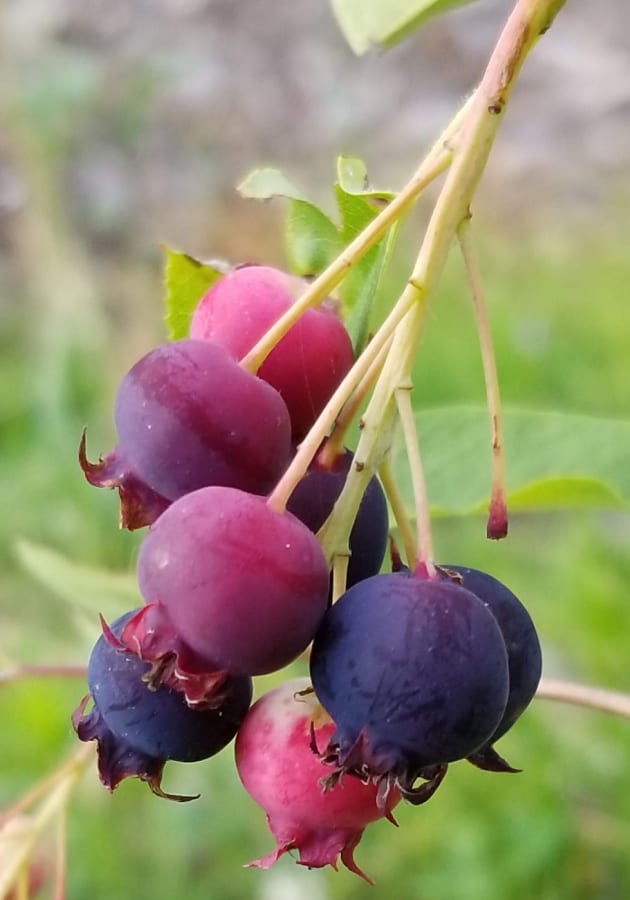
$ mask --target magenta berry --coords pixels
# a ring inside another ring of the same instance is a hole
[[[163,795],[160,785],[163,767],[167,760],[190,762],[208,758],[216,754],[232,740],[251,702],[252,686],[249,677],[230,677],[224,681],[220,698],[213,709],[194,710],[187,706],[182,695],[164,686],[154,689],[144,680],[150,666],[135,655],[117,650],[103,634],[93,647],[88,666],[88,684],[91,692],[82,702],[73,716],[73,724],[81,740],[97,740],[99,773],[103,784],[113,791],[124,777],[135,776],[147,782],[155,793]],[[119,618],[112,626],[111,633],[117,637],[133,615],[133,611]],[[94,706],[89,712],[84,711],[91,695]]]
[[[169,503],[196,489],[213,484],[230,486],[261,494],[271,489],[288,463],[290,452],[290,424],[287,409],[280,395],[266,383],[244,371],[223,347],[207,341],[184,340],[158,347],[137,362],[122,380],[116,397],[115,420],[120,443],[105,459],[95,464],[87,463],[83,442],[80,453],[81,464],[88,480],[98,486],[118,487],[121,495],[123,524],[134,527],[152,522]]]
[[[508,667],[505,643],[494,616],[474,594],[457,584],[400,573],[374,576],[352,587],[328,610],[315,639],[311,659],[311,678],[318,698],[337,726],[324,755],[343,771],[363,771],[400,787],[406,798],[419,803],[429,797],[443,776],[448,763],[470,756],[487,742],[502,720],[508,697]],[[428,784],[413,787],[417,778],[425,778]]]
[[[350,555],[347,573],[347,587],[378,573],[382,564],[387,546],[389,524],[387,504],[384,493],[377,478],[373,477],[369,482],[360,504],[349,538]],[[338,455],[331,467],[324,468],[316,457],[306,476],[295,488],[287,504],[287,509],[295,515],[315,533],[320,529],[330,514],[343,487],[354,457],[351,451],[347,450]]]
[[[231,488],[214,486],[193,492],[173,503],[152,526],[141,547],[138,562],[139,587],[146,603],[161,606],[175,631],[186,645],[214,669],[240,674],[261,674],[281,668],[303,651],[311,641],[327,607],[329,573],[325,557],[314,535],[290,512],[278,513],[269,507],[264,498]]]
[[[299,440],[305,435],[353,363],[352,345],[344,325],[332,309],[324,305],[319,308],[306,311],[268,356],[259,369],[258,376],[277,389],[285,401],[290,414],[294,439]],[[272,267],[251,265],[234,269],[213,285],[200,301],[193,315],[189,332],[191,338],[212,340],[222,345],[237,359],[241,359],[293,303],[306,286],[303,281]]]
[[[325,746],[335,727],[311,693],[300,697],[299,692],[309,689],[308,679],[295,679],[284,683],[261,697],[250,710],[239,731],[235,745],[237,771],[247,792],[265,810],[269,827],[276,840],[276,849],[268,855],[249,864],[267,869],[283,854],[294,849],[298,851],[300,864],[310,867],[336,866],[338,856],[347,868],[369,881],[354,861],[353,854],[367,824],[385,817],[393,821],[391,812],[401,797],[394,788],[387,797],[379,797],[377,786],[349,775],[326,790],[325,783],[331,771],[313,751],[313,744]]]

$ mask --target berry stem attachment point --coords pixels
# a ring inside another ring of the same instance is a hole
[[[471,214],[461,222],[457,235],[465,266],[478,330],[490,425],[491,443],[491,489],[487,533],[488,539],[500,539],[506,537],[508,530],[508,519],[505,483],[505,458],[499,384],[494,350],[480,273],[473,249],[471,231]]]
[[[431,524],[425,478],[411,397],[412,384],[410,383],[397,388],[395,395],[397,408],[403,433],[412,483],[416,521],[417,547],[413,571],[421,570],[429,578],[437,577],[433,558],[433,552]]]

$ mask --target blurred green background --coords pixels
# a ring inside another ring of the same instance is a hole
[[[83,663],[98,632],[97,613],[116,614],[128,581],[112,581],[112,602],[75,574],[61,573],[57,591],[45,586],[19,561],[18,541],[51,547],[77,563],[132,574],[139,536],[117,531],[115,495],[87,488],[75,460],[80,430],[88,422],[91,457],[114,442],[111,403],[118,379],[130,364],[163,338],[160,241],[203,257],[282,263],[282,206],[239,201],[232,185],[257,163],[282,164],[310,193],[328,202],[336,152],[364,156],[377,183],[399,184],[479,75],[508,3],[477,4],[431,25],[393,53],[356,60],[345,47],[326,8],[311,0],[247,10],[230,2],[89,3],[13,1],[0,14],[0,663]],[[499,749],[524,775],[499,777],[459,763],[428,806],[399,808],[399,830],[383,822],[369,828],[356,857],[378,884],[374,890],[346,872],[305,871],[286,858],[265,874],[241,866],[272,849],[263,814],[240,789],[229,749],[205,764],[167,766],[166,790],[202,794],[198,802],[179,806],[156,799],[138,782],[125,782],[111,798],[90,769],[69,809],[68,898],[294,899],[345,900],[393,895],[403,900],[462,900],[626,898],[630,895],[630,725],[608,715],[537,701]],[[482,187],[475,222],[505,404],[627,418],[630,392],[630,247],[627,111],[630,100],[630,51],[618,43],[624,3],[609,2],[596,23],[586,2],[575,2],[529,61]],[[577,509],[514,516],[507,542],[489,544],[481,517],[436,519],[436,558],[486,569],[507,583],[532,611],[544,646],[546,674],[628,691],[630,519],[624,512]],[[0,684],[0,808],[9,804],[76,746],[68,718],[85,690],[82,682],[47,679]],[[432,308],[419,360],[416,396],[418,407],[483,402],[483,380],[461,265],[454,259]],[[425,201],[405,230],[381,303],[385,304],[404,280],[428,207]]]

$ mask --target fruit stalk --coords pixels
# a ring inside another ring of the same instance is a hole
[[[391,427],[391,404],[395,391],[409,381],[413,362],[422,331],[425,304],[438,283],[458,228],[468,215],[471,202],[501,122],[506,103],[524,60],[541,35],[547,31],[565,0],[519,0],[508,20],[491,57],[479,87],[467,106],[460,139],[454,151],[452,163],[430,219],[416,263],[406,287],[393,310],[401,308],[411,310],[396,332],[389,355],[363,419],[364,426],[356,453],[357,465],[351,471],[333,512],[321,533],[325,555],[330,559],[334,557],[337,547],[343,547],[368,478],[379,465],[383,442],[381,432]]]
[[[491,539],[500,539],[506,536],[508,531],[508,519],[505,484],[505,460],[499,384],[494,351],[480,274],[473,251],[470,229],[470,215],[460,225],[457,235],[467,274],[477,324],[485,383],[491,440],[491,489],[487,530],[487,537]]]

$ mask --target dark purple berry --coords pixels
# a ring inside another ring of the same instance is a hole
[[[151,523],[167,504],[192,491],[210,485],[231,486],[262,495],[271,490],[289,461],[291,428],[287,409],[280,395],[266,383],[243,370],[224,348],[209,341],[184,340],[160,346],[138,361],[122,380],[116,397],[115,420],[119,441],[118,446],[104,459],[94,465],[87,461],[83,442],[80,452],[80,461],[88,481],[97,486],[118,487],[121,493],[123,524],[132,527]],[[126,499],[132,506],[125,510]]]
[[[389,529],[387,504],[384,493],[377,478],[373,477],[369,482],[361,502],[349,539],[350,557],[348,566],[346,587],[350,587],[356,583],[379,572],[385,555]],[[349,449],[337,456],[332,467],[324,468],[316,457],[306,476],[295,488],[287,504],[287,509],[303,522],[315,534],[328,518],[343,487],[354,457]]]
[[[148,782],[154,793],[162,794],[160,786],[162,770],[167,760],[191,762],[214,756],[233,739],[250,705],[252,693],[251,679],[247,677],[230,677],[224,680],[213,709],[194,710],[187,705],[182,695],[165,686],[150,688],[144,679],[151,666],[134,654],[118,649],[102,634],[93,648],[88,665],[88,685],[91,693],[81,702],[73,717],[73,723],[80,740],[98,740],[99,772],[102,783],[112,791],[125,777],[136,776]],[[132,611],[119,618],[111,627],[111,632],[116,638],[136,611]],[[87,713],[83,712],[91,696],[94,707]]]
[[[468,590],[477,595],[493,614],[501,630],[508,655],[509,683],[508,701],[502,719],[487,743],[492,744],[508,731],[528,706],[534,696],[540,680],[542,668],[542,655],[539,641],[534,624],[527,610],[514,594],[496,578],[479,570],[449,564],[438,567],[443,574],[454,573],[456,579]]]
[[[327,612],[315,638],[311,659],[311,678],[316,695],[337,726],[323,756],[340,769],[364,773],[400,787],[404,795],[418,803],[427,798],[440,781],[449,762],[468,757],[487,742],[503,717],[508,695],[508,668],[505,644],[494,616],[475,595],[457,584],[401,573],[374,576],[352,587]],[[418,777],[427,778],[430,786],[413,787]]]

